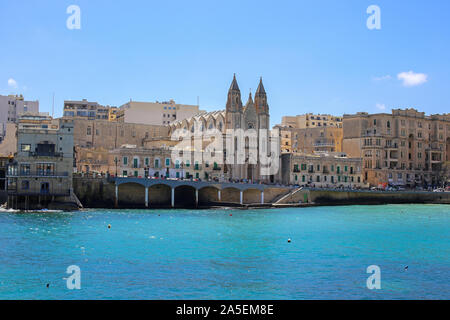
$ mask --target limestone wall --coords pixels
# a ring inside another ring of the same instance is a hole
[[[73,180],[74,192],[77,196],[85,208],[114,208],[115,204],[115,185],[104,178],[74,177]],[[145,188],[140,184],[127,183],[119,186],[119,208],[145,208]],[[202,206],[233,203],[240,204],[240,190],[233,188],[228,188],[221,191],[221,202],[218,201],[218,190],[210,186],[199,190],[199,205]],[[150,207],[171,207],[171,188],[165,185],[155,185],[149,188],[149,201]],[[180,187],[175,190],[175,203],[177,207],[182,206],[191,206],[195,205],[195,190],[191,187]],[[269,188],[264,191],[264,197],[265,203],[270,203],[278,199],[289,192],[289,188]],[[261,192],[256,189],[248,189],[243,194],[244,204],[261,204]]]
[[[431,203],[450,204],[450,193],[416,192],[383,192],[361,191],[342,191],[320,190],[310,190],[304,189],[287,197],[280,202],[282,204],[297,204],[301,202],[304,203],[313,203],[321,205],[366,205],[386,204],[409,203]]]

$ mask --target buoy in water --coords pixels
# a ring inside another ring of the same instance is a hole
[[[48,283],[47,282],[46,287],[49,288],[50,284]]]
[[[290,239],[288,239],[288,243],[291,243],[293,241]]]
[[[109,223],[108,225],[108,229],[111,229],[111,225]]]
[[[409,266],[407,266],[406,265],[405,270],[408,270],[409,268]]]

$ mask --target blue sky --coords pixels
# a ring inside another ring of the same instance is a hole
[[[26,99],[40,100],[41,111],[51,111],[52,93],[55,92],[55,116],[61,115],[64,100],[85,98],[102,104],[121,105],[131,98],[137,101],[174,100],[179,103],[196,104],[199,95],[201,109],[212,110],[224,108],[228,88],[235,72],[245,104],[250,89],[255,90],[262,75],[270,104],[272,124],[280,123],[282,115],[294,115],[309,112],[339,114],[360,112],[390,112],[391,108],[415,107],[428,114],[450,112],[450,22],[450,1],[377,0],[257,1],[176,1],[121,1],[81,0],[0,1],[0,94],[23,93]],[[72,3],[81,8],[81,30],[66,29],[67,8]],[[368,5],[377,4],[381,10],[381,30],[369,30],[366,25]]]

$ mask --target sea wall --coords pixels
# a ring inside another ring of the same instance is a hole
[[[78,177],[73,177],[73,186],[74,192],[85,208],[115,208],[115,184],[104,178]],[[219,194],[217,189],[213,187],[207,187],[199,190],[199,206],[228,205],[240,205],[240,192],[238,189],[231,187],[221,190],[221,201],[219,201]],[[118,208],[145,208],[145,188],[141,185],[133,183],[127,183],[119,186],[118,192],[119,196],[118,203]],[[171,207],[171,188],[166,185],[155,185],[149,188],[149,207]],[[188,186],[183,186],[175,189],[175,207],[195,207],[195,189]],[[282,196],[288,194],[290,190],[289,188],[273,186],[264,190],[264,204],[272,203]],[[250,189],[243,192],[243,203],[247,205],[256,204],[260,205],[262,199],[260,190],[254,189]]]
[[[368,191],[350,191],[306,189],[297,192],[284,199],[279,204],[283,204],[313,203],[319,205],[366,205],[389,204],[415,203],[434,204],[450,204],[450,193],[418,192],[410,192],[406,191],[396,192]]]
[[[6,204],[7,198],[7,192],[3,190],[1,190],[0,193],[0,205],[4,204],[5,202]]]

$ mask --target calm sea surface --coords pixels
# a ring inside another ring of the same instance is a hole
[[[450,299],[450,206],[438,205],[390,205],[380,206],[325,207],[295,209],[249,210],[177,210],[173,211],[157,210],[94,210],[72,213],[12,213],[0,212],[0,299]],[[66,270],[71,264],[81,267],[81,290],[68,290],[66,286]],[[371,291],[366,288],[367,268],[370,264],[381,267],[381,290]]]

